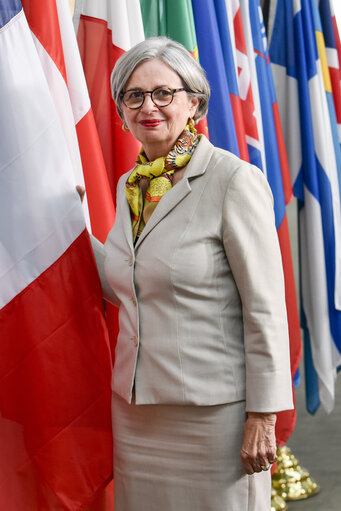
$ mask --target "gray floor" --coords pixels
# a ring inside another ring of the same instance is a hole
[[[301,465],[309,471],[311,476],[320,486],[320,492],[316,495],[305,500],[294,502],[288,502],[288,511],[341,511],[341,374],[339,374],[336,391],[336,403],[335,408],[329,416],[320,408],[314,416],[308,414],[305,407],[304,380],[296,390],[296,394],[298,418],[295,430],[287,445],[298,459]]]

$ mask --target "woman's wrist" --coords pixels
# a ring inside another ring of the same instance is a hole
[[[277,419],[276,413],[268,412],[247,412],[247,418],[253,420],[258,421],[262,421],[262,422],[266,421],[266,423],[275,424],[276,422],[276,417]]]
[[[247,412],[248,416],[265,416],[276,415],[276,412]]]

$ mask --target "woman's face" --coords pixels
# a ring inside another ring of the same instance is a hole
[[[167,155],[183,130],[189,118],[194,116],[199,102],[198,98],[188,96],[185,91],[180,91],[174,94],[173,101],[167,107],[158,107],[152,101],[150,95],[146,93],[143,105],[135,110],[127,108],[123,103],[121,107],[126,125],[134,136],[141,142],[149,160],[153,160],[158,157]],[[158,58],[142,63],[134,70],[124,90],[137,89],[144,91],[151,91],[160,86],[164,86],[171,89],[182,88],[183,84],[178,74]]]

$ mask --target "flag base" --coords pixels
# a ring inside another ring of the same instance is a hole
[[[304,468],[300,466],[298,461],[287,446],[277,448],[277,466],[272,476],[272,488],[276,490],[277,494],[286,501],[294,501],[306,499],[317,494],[320,489],[318,485],[310,476],[309,472]]]
[[[288,508],[284,499],[279,495],[278,494],[276,490],[272,487],[271,494],[271,511],[286,511]]]

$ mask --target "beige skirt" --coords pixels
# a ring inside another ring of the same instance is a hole
[[[247,476],[243,470],[239,456],[245,419],[245,402],[212,406],[143,405],[129,404],[113,393],[112,409],[114,441],[114,465],[115,511],[271,511],[271,481],[269,471]]]

